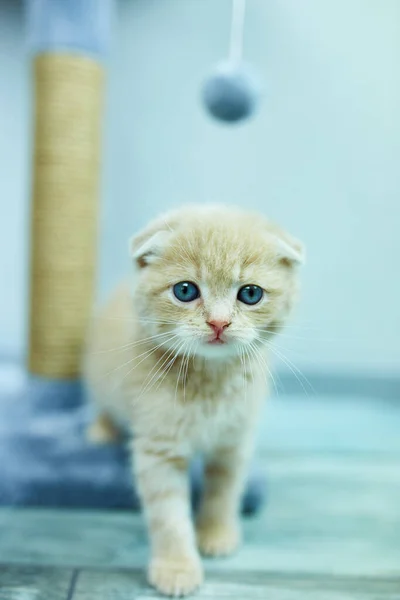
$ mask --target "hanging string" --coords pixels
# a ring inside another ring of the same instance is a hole
[[[243,42],[244,26],[246,7],[246,0],[233,0],[232,9],[231,31],[230,38],[230,50],[229,54],[231,62],[240,62],[242,57],[243,47]]]

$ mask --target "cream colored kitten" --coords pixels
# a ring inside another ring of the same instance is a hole
[[[225,555],[235,550],[240,542],[239,508],[248,463],[252,453],[253,433],[267,389],[268,340],[286,319],[296,297],[299,264],[304,259],[301,245],[262,216],[227,207],[195,206],[173,212],[155,221],[132,240],[130,248],[136,272],[133,284],[121,286],[93,323],[85,363],[85,374],[89,389],[99,408],[100,416],[89,432],[93,438],[112,439],[121,424],[128,422],[132,428],[135,475],[150,531],[151,555],[148,575],[150,583],[167,595],[184,595],[190,593],[203,581],[203,571],[198,549],[205,555]],[[192,524],[187,472],[190,457],[199,452],[205,456],[206,486],[195,529]]]

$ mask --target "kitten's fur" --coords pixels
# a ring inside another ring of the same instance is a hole
[[[161,592],[172,595],[184,595],[194,590],[204,578],[198,550],[207,555],[223,555],[234,551],[240,542],[239,506],[260,406],[266,395],[267,354],[268,340],[286,319],[296,297],[298,265],[304,259],[301,245],[262,216],[227,207],[193,206],[168,214],[152,223],[132,240],[130,248],[136,269],[133,285],[122,285],[95,320],[89,337],[85,366],[86,380],[102,414],[91,430],[92,437],[113,439],[119,423],[128,422],[132,426],[135,474],[149,526],[152,552],[148,580]],[[192,524],[187,475],[188,461],[197,452],[204,453],[206,464],[206,489],[196,523],[196,533]],[[172,286],[182,281],[195,282],[201,290],[201,298],[184,304],[173,297]],[[266,291],[260,303],[254,306],[243,304],[236,298],[239,287],[254,283]],[[231,323],[223,335],[228,343],[209,345],[213,332],[207,322],[221,320]]]

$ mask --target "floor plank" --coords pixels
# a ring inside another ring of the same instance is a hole
[[[346,600],[398,600],[400,590],[398,581],[394,580],[325,577],[323,578],[294,576],[288,577],[264,573],[244,572],[234,575],[229,571],[209,574],[203,587],[192,598],[215,600],[221,599],[244,600],[254,599],[265,600]],[[90,600],[94,598],[108,600],[155,600],[160,597],[155,591],[148,587],[142,574],[128,571],[116,571],[109,573],[98,571],[85,571],[81,573],[73,600]]]
[[[286,575],[270,572],[244,571],[235,573],[223,571],[207,573],[206,583],[192,598],[197,599],[220,599],[245,600],[251,599],[271,600],[398,600],[400,592],[399,579],[387,578],[325,576],[321,577],[295,574]],[[154,600],[160,596],[148,586],[142,570],[80,570],[73,573],[68,569],[56,568],[23,568],[14,566],[0,569],[0,600]]]
[[[71,584],[73,573],[71,569],[64,569],[37,567],[24,567],[0,566],[0,600],[67,600],[71,588]]]

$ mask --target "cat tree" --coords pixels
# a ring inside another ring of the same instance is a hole
[[[32,195],[30,314],[28,367],[31,377],[16,380],[6,390],[0,389],[0,455],[3,468],[0,483],[0,505],[29,505],[122,508],[137,507],[138,501],[131,483],[130,467],[124,446],[94,447],[88,444],[83,433],[89,414],[78,378],[81,349],[93,298],[96,263],[97,227],[100,168],[100,137],[104,83],[104,61],[111,19],[112,0],[30,0],[26,3],[30,48],[33,54],[34,96],[34,137]]]

